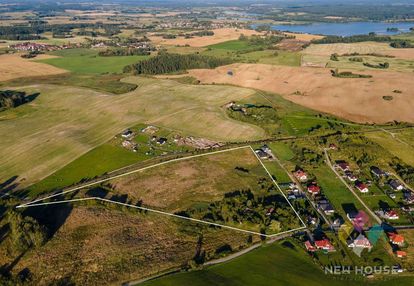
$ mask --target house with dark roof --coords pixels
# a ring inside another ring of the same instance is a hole
[[[338,160],[337,162],[336,160],[336,166],[343,171],[348,171],[350,170],[350,166],[348,162],[347,164],[347,162],[342,160]]]
[[[371,173],[375,175],[378,178],[382,177],[386,175],[386,173],[378,167],[376,166],[371,166],[370,169]]]
[[[325,199],[318,201],[317,205],[318,209],[319,209],[325,213],[325,214],[330,215],[335,213],[335,211],[333,207],[329,201]]]
[[[368,186],[364,183],[360,181],[356,181],[355,186],[361,193],[368,193],[369,191]]]
[[[397,180],[393,179],[389,181],[388,184],[394,191],[400,191],[404,189],[404,187],[402,183]]]

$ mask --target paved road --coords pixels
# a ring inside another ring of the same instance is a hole
[[[377,222],[378,224],[382,224],[382,222],[380,218],[369,208],[357,194],[354,190],[344,179],[337,171],[333,166],[330,159],[327,149],[325,148],[324,150],[326,161],[327,164],[336,175],[342,182],[351,192],[365,208],[370,214]]]

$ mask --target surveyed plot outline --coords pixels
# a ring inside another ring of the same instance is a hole
[[[250,145],[237,147],[200,154],[179,158],[173,159],[152,165],[109,177],[63,191],[16,206],[16,208],[25,208],[49,205],[54,205],[94,200],[95,201],[110,203],[154,213],[181,219],[197,223],[205,224],[228,229],[245,233],[257,235],[269,238],[301,230],[306,228],[306,225],[300,216],[281,189],[268,170],[262,161],[258,156]],[[264,234],[259,232],[247,230],[223,224],[197,219],[163,211],[151,208],[129,204],[95,196],[91,197],[71,199],[46,202],[42,202],[44,201],[59,196],[67,194],[112,180],[157,167],[171,163],[188,160],[194,158],[202,157],[227,152],[236,151],[234,150],[249,149],[254,155],[260,164],[284,198],[299,220],[302,226],[297,228],[273,234]]]

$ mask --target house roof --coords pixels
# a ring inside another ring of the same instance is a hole
[[[333,247],[329,240],[327,239],[322,239],[324,240],[319,240],[315,241],[315,246],[319,248],[333,248]]]
[[[405,240],[403,236],[395,233],[390,233],[389,235],[390,241],[396,244],[400,244],[404,243]]]
[[[404,251],[397,250],[396,253],[397,256],[400,257],[406,257],[407,255],[408,254]]]

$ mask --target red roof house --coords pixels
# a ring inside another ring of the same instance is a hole
[[[320,190],[320,187],[316,185],[312,184],[313,185],[309,185],[307,188],[308,192],[314,195],[319,194]]]
[[[404,251],[396,251],[396,253],[397,257],[402,258],[406,257],[407,255],[408,254]]]
[[[385,218],[392,220],[396,220],[399,219],[399,216],[397,212],[393,210],[391,210],[386,212],[385,213]]]
[[[306,181],[308,179],[307,174],[302,170],[301,169],[297,170],[295,173],[294,171],[294,175],[298,180],[302,181]]]
[[[328,251],[334,251],[335,249],[333,245],[332,245],[328,239],[322,239],[324,240],[319,240],[315,241],[315,247],[318,249],[320,249]]]
[[[356,182],[356,184],[355,185],[358,190],[362,193],[367,193],[369,190],[367,185],[361,182]]]
[[[403,245],[405,241],[404,237],[401,235],[394,233],[390,233],[388,234],[390,242],[393,244],[398,245]]]

